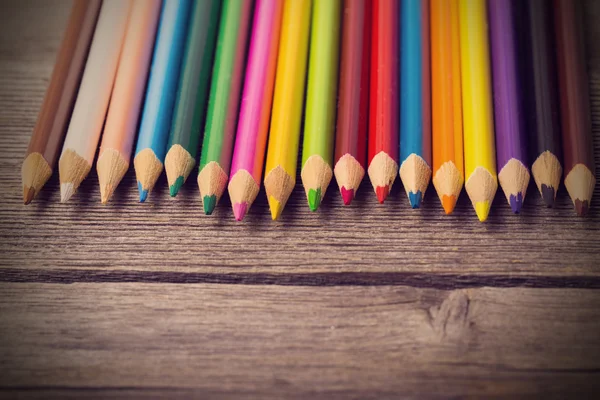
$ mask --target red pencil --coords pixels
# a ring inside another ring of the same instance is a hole
[[[389,193],[398,171],[398,112],[399,108],[398,99],[398,64],[399,58],[398,32],[399,8],[397,0],[374,0],[373,5],[372,42],[370,91],[369,132],[368,157],[369,161],[368,174],[379,201],[383,203]]]
[[[339,91],[339,108],[338,106],[334,172],[345,205],[349,205],[364,176],[366,166],[368,110],[369,104],[369,77],[371,34],[371,0],[346,0],[344,4],[344,16],[343,23]]]

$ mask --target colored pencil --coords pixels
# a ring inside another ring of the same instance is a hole
[[[452,213],[463,186],[464,180],[463,139],[460,66],[460,50],[458,4],[457,0],[431,0],[430,26],[431,32],[431,53],[432,122],[433,180],[438,196],[446,214]]]
[[[346,0],[344,4],[344,16],[342,26],[342,39],[339,86],[339,105],[338,109],[335,148],[335,163],[334,172],[344,204],[349,205],[352,201],[359,186],[364,176],[366,165],[366,150],[369,98],[369,88],[371,32],[371,10],[372,6],[370,0]]]
[[[170,195],[175,197],[196,163],[196,158],[200,133],[206,113],[206,106],[212,69],[212,64],[218,26],[221,2],[217,0],[195,0],[192,7],[184,56],[182,63],[177,94],[165,160],[165,167]]]
[[[466,179],[465,188],[474,207],[479,220],[483,222],[487,219],[497,188],[496,159],[495,153],[493,115],[489,57],[489,45],[487,29],[486,0],[459,0],[459,19],[461,50],[461,71],[465,173]]]
[[[266,162],[264,184],[273,221],[278,219],[294,187],[296,178],[296,169],[305,83],[311,11],[311,1],[299,0],[289,0],[284,3],[283,17],[274,96]]]
[[[586,69],[585,51],[583,31],[583,14],[581,2],[566,0],[554,0],[554,6],[558,75],[561,111],[562,137],[564,157],[565,185],[572,200],[578,215],[583,216],[588,212],[596,181],[593,154],[593,146],[591,134],[591,121],[588,80]]]
[[[65,139],[59,163],[61,202],[68,201],[88,174],[91,169],[105,119],[123,42],[128,23],[128,18],[132,2],[128,0],[105,0],[102,5],[78,94]]]
[[[400,104],[400,157],[401,163],[399,173],[412,208],[419,208],[430,180],[431,174],[431,107],[429,19],[429,0],[402,0],[401,9],[401,28],[400,39],[401,43],[400,84],[401,89]]]
[[[513,213],[519,213],[522,208],[530,178],[527,155],[527,138],[525,134],[524,117],[522,109],[522,97],[519,91],[520,86],[517,60],[519,55],[517,53],[516,13],[514,0],[494,0],[489,2],[489,10],[493,87],[497,167],[499,170],[498,179]]]
[[[231,160],[242,86],[242,82],[249,30],[252,14],[253,0],[224,0],[218,36],[205,132],[202,147],[198,178],[198,184],[202,200],[204,211],[207,215],[211,214],[226,188]]]
[[[136,148],[134,163],[138,185],[140,203],[144,202],[155,184],[163,169],[163,165],[177,87],[192,0],[165,0],[163,4],[148,81]]]
[[[88,52],[101,5],[101,0],[76,0],[72,7],[67,26],[61,45],[50,81],[22,166],[23,204],[29,204],[49,179],[56,164],[67,127],[72,112]]]
[[[311,212],[317,210],[331,180],[333,173],[332,169],[337,87],[338,82],[339,44],[341,12],[341,0],[319,0],[314,3],[312,14],[306,106],[304,125],[304,132],[301,177]]]
[[[101,202],[106,204],[128,169],[148,72],[161,5],[161,0],[133,0],[129,22],[120,58],[105,125],[98,159],[96,165],[100,187]]]
[[[239,221],[243,219],[259,192],[268,133],[279,46],[279,42],[283,11],[283,3],[279,0],[257,0],[255,10],[241,103],[234,149],[231,165],[231,177],[228,187],[229,194],[235,218]]]
[[[373,0],[372,31],[370,94],[369,124],[368,143],[368,158],[369,162],[368,173],[372,185],[380,203],[384,202],[398,173],[398,130],[399,124],[398,111],[399,107],[398,96],[398,75],[399,51],[398,36],[399,8],[397,0]]]
[[[524,111],[526,116],[527,130],[530,134],[529,149],[530,160],[535,160],[531,166],[531,171],[539,191],[546,205],[551,208],[554,204],[562,173],[561,160],[562,156],[559,120],[559,112],[557,88],[557,78],[555,54],[555,44],[553,32],[553,19],[551,2],[544,0],[530,0],[524,3],[522,16],[520,20],[523,54],[522,72],[525,97],[525,104]]]

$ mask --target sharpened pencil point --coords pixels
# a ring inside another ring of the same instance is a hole
[[[420,208],[420,207],[422,200],[422,195],[421,191],[417,191],[416,193],[410,192],[408,194],[410,204],[413,209],[415,209]]]
[[[65,203],[66,202],[71,198],[74,193],[74,187],[73,183],[63,183],[60,185],[61,203]]]
[[[233,210],[235,218],[238,222],[243,220],[245,216],[247,211],[248,205],[245,201],[240,203],[235,203],[233,206]]]
[[[389,194],[389,187],[387,186],[377,186],[376,189],[376,195],[378,200],[380,204],[383,204]]]
[[[341,195],[344,203],[344,205],[350,205],[354,197],[354,190],[352,189],[347,190],[343,185],[340,190]]]
[[[455,196],[451,196],[443,195],[442,198],[442,205],[446,214],[448,215],[452,213],[455,207],[456,203],[457,200]]]
[[[104,185],[100,187],[101,197],[101,202],[102,204],[106,204],[112,196],[114,189],[111,185]]]
[[[282,212],[283,208],[280,202],[276,200],[273,196],[269,196],[268,201],[272,218],[272,220],[277,220],[280,216]]]
[[[582,217],[586,215],[588,213],[589,209],[589,204],[587,200],[586,201],[582,201],[576,198],[575,203],[575,208],[578,215],[578,216]]]
[[[146,201],[148,194],[148,190],[144,190],[142,186],[141,182],[138,181],[139,200],[142,203]]]
[[[555,202],[555,196],[556,192],[555,192],[554,188],[553,188],[542,183],[541,188],[542,197],[547,207],[551,208],[554,206]]]
[[[184,182],[184,177],[180,175],[170,187],[169,189],[170,195],[171,197],[175,197],[178,193]]]
[[[24,186],[23,189],[23,197],[24,205],[29,205],[35,196],[35,189],[31,187]]]
[[[475,210],[478,218],[480,222],[485,222],[487,219],[489,214],[490,208],[490,203],[487,201],[484,201],[480,202],[476,202],[475,205]]]
[[[203,208],[206,216],[207,215],[211,215],[216,207],[217,199],[216,195],[212,194],[214,195],[208,195],[204,196],[202,201],[203,203]]]
[[[509,201],[512,211],[516,214],[520,213],[521,210],[523,205],[523,194],[519,192],[516,196],[512,194],[509,197]]]
[[[314,212],[317,211],[321,201],[321,190],[319,187],[317,190],[311,189],[309,189],[308,196],[308,202],[310,210]]]

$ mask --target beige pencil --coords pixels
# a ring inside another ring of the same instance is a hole
[[[161,5],[161,0],[133,0],[130,17],[120,58],[103,135],[98,159],[96,165],[100,187],[102,203],[107,203],[128,169],[147,77]]]
[[[118,65],[121,50],[125,35],[131,4],[131,0],[104,0],[92,42],[87,62],[74,109],[68,129],[59,163],[59,170],[61,197],[61,202],[67,202],[88,174],[91,168],[101,133]]]

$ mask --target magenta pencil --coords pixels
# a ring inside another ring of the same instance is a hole
[[[520,213],[530,178],[527,156],[526,139],[524,128],[524,114],[521,109],[521,95],[519,91],[519,85],[517,44],[515,7],[519,6],[512,0],[491,0],[489,4],[489,20],[490,26],[492,66],[496,136],[497,165],[499,170],[498,179],[513,213]]]
[[[256,4],[242,98],[239,115],[236,139],[233,154],[228,189],[235,217],[238,222],[242,220],[259,192],[262,174],[272,101],[279,40],[283,9],[283,2],[279,0],[258,0]]]

